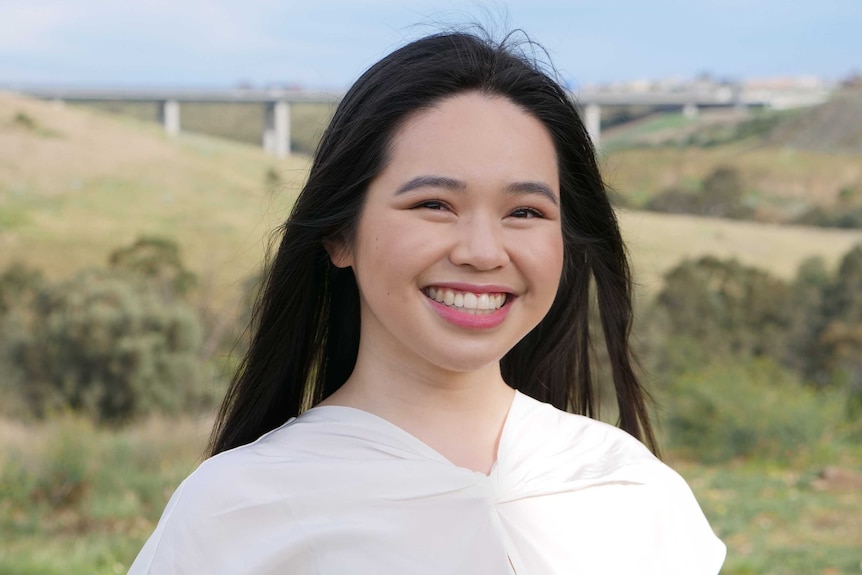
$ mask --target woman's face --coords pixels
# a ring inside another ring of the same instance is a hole
[[[471,371],[498,361],[545,316],[553,302],[560,279],[563,261],[559,180],[555,149],[550,135],[543,124],[507,99],[470,92],[443,100],[432,108],[412,114],[393,137],[388,164],[371,183],[352,244],[333,251],[336,265],[353,267],[361,298],[360,352],[365,349],[451,371]]]

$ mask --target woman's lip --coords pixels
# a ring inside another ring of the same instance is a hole
[[[479,330],[492,328],[496,327],[502,323],[506,317],[510,309],[513,298],[507,297],[507,301],[502,307],[488,313],[478,314],[471,314],[466,312],[461,309],[448,306],[429,298],[427,300],[434,311],[444,320],[454,325],[462,328]]]
[[[487,284],[481,285],[457,282],[444,282],[442,283],[431,283],[423,287],[423,291],[429,288],[444,289],[448,289],[465,292],[471,292],[476,294],[491,293],[515,294],[513,289],[509,287],[500,285],[491,285]]]

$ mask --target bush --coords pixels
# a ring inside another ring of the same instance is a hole
[[[743,265],[733,260],[725,261],[712,257],[705,257],[695,261],[685,261],[666,274],[664,287],[656,299],[654,314],[665,330],[668,338],[685,338],[697,343],[707,359],[715,360],[727,357],[750,357],[755,356],[782,357],[787,347],[788,331],[793,322],[793,314],[799,311],[791,309],[791,292],[786,283],[756,268]]]
[[[187,305],[178,301],[165,303],[154,288],[113,272],[95,270],[86,272],[53,288],[43,290],[33,305],[32,324],[11,344],[13,360],[24,375],[25,385],[21,390],[30,409],[38,415],[67,408],[87,414],[100,421],[119,422],[129,417],[156,410],[174,412],[191,404],[201,395],[197,387],[199,364],[197,355],[201,342],[201,332],[197,318]]]
[[[115,250],[110,254],[109,263],[111,269],[128,274],[158,290],[164,301],[170,301],[187,296],[196,283],[196,276],[183,265],[179,246],[175,241],[165,238],[144,236],[137,239],[132,245]]]
[[[862,228],[862,206],[848,207],[839,206],[834,208],[829,209],[819,206],[815,206],[806,211],[795,219],[792,223],[811,226],[836,228],[851,229],[855,229]]]
[[[792,373],[777,367],[772,361],[762,360],[710,366],[704,369],[679,375],[671,381],[659,400],[664,409],[663,425],[670,445],[691,457],[706,463],[716,463],[740,457],[755,457],[759,459],[788,459],[826,440],[844,418],[842,403],[837,394],[816,391],[801,384]]]
[[[0,276],[0,394],[4,398],[0,405],[0,412],[8,415],[21,413],[27,410],[27,406],[21,402],[21,394],[17,392],[24,387],[26,377],[15,357],[19,344],[31,337],[30,330],[33,323],[33,308],[35,300],[47,285],[46,281],[40,272],[21,263],[12,263]]]
[[[670,188],[657,195],[647,203],[647,209],[667,213],[683,213],[706,216],[732,218],[750,218],[754,213],[745,203],[744,191],[741,178],[737,170],[731,167],[719,166],[705,178],[699,191],[688,191],[677,188]]]

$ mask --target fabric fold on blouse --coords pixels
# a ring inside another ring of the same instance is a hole
[[[378,416],[354,408],[335,406],[315,407],[252,443],[211,457],[184,481],[172,497],[156,529],[131,568],[130,575],[231,574],[357,574],[546,575],[567,574],[716,575],[724,561],[725,547],[712,531],[687,483],[675,472],[654,457],[638,440],[612,426],[562,411],[516,392],[500,438],[497,461],[489,475],[458,467],[419,439]]]

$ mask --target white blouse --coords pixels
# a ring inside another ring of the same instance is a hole
[[[655,458],[640,442],[613,426],[561,411],[517,391],[500,438],[497,461],[489,475],[458,467],[423,442],[388,421],[364,411],[344,406],[317,406],[253,442],[210,458],[185,480],[172,497],[156,529],[131,567],[130,575],[228,574],[335,575],[552,575],[561,574],[717,575],[725,557],[725,546],[713,533],[686,482],[675,472]]]

